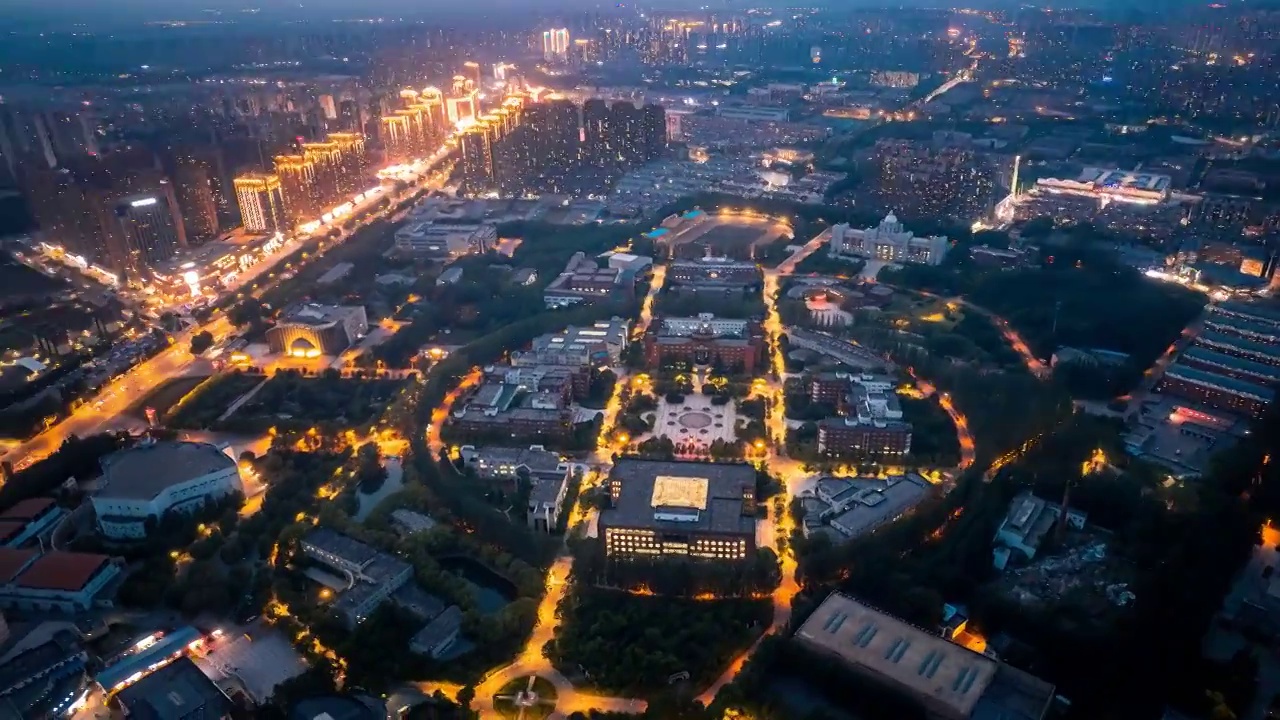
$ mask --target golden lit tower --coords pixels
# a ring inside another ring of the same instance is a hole
[[[474,87],[478,89],[482,86],[481,73],[481,69],[479,63],[472,61],[468,61],[464,63],[464,74],[469,81],[472,82]]]
[[[273,232],[286,230],[287,224],[283,192],[280,178],[273,174],[251,173],[234,178],[233,183],[244,226],[249,232]]]
[[[407,107],[417,102],[418,96],[417,91],[411,88],[405,88],[400,91],[401,105],[403,107]]]
[[[382,115],[381,122],[381,140],[384,148],[386,161],[392,163],[400,162],[411,157],[410,118],[398,114]]]
[[[365,183],[365,175],[367,171],[367,161],[365,153],[365,140],[363,135],[358,133],[330,133],[327,137],[327,141],[338,146],[341,157],[340,163],[341,167],[338,180],[339,190],[345,195],[351,195],[361,191]]]
[[[544,59],[550,62],[562,61],[566,59],[570,45],[570,34],[566,27],[544,31],[542,35]]]
[[[397,116],[405,118],[405,126],[407,130],[407,140],[406,144],[407,152],[406,158],[420,158],[425,156],[425,151],[428,145],[425,119],[421,110],[412,108],[398,111]]]
[[[301,155],[286,155],[274,157],[275,172],[279,179],[283,193],[286,212],[291,222],[296,223],[305,222],[319,217],[321,210],[315,199],[315,187],[316,181],[314,165]]]
[[[301,146],[305,160],[312,165],[315,179],[313,186],[313,199],[321,209],[326,209],[337,204],[342,194],[340,186],[340,177],[342,173],[342,151],[336,142],[322,142],[320,143],[305,143]]]
[[[443,95],[436,88],[425,88],[419,99],[419,103],[424,110],[425,119],[433,145],[437,144],[442,141],[449,131],[449,127]]]
[[[452,95],[457,96],[467,93],[467,78],[462,75],[455,75],[452,79]]]

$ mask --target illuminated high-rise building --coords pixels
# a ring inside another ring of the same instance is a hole
[[[407,134],[406,146],[407,152],[406,158],[420,158],[425,156],[428,147],[426,121],[423,111],[416,106],[409,109],[397,111],[397,115],[405,119],[405,126]]]
[[[175,198],[171,187],[163,183],[152,192],[120,198],[113,203],[112,212],[119,234],[118,241],[125,255],[125,269],[135,276],[145,269],[156,265],[174,257],[180,249],[188,246],[183,223],[176,217]]]
[[[328,141],[320,143],[303,143],[301,147],[304,159],[311,164],[315,180],[312,187],[313,201],[323,210],[338,204],[338,199],[341,195],[340,178],[343,166],[341,149],[336,142]]]
[[[327,137],[328,142],[336,144],[340,153],[340,170],[338,178],[339,191],[344,195],[351,195],[363,189],[367,170],[364,135],[357,133],[330,133]]]
[[[542,35],[544,59],[550,62],[561,62],[567,59],[570,47],[570,35],[568,29],[564,28],[545,30]]]
[[[159,167],[153,154],[139,149],[111,154],[107,157],[85,157],[59,168],[33,166],[23,177],[23,187],[43,238],[92,263],[135,277],[151,263],[167,259],[177,248],[186,244],[185,230],[172,184]]]
[[[512,70],[516,67],[510,63],[500,62],[493,65],[493,74],[494,80],[501,82],[506,81],[510,70]]]
[[[443,96],[439,90],[433,87],[424,88],[419,98],[419,104],[423,109],[432,145],[436,145],[443,140],[450,130],[450,124],[448,119]]]
[[[380,137],[384,150],[385,160],[393,163],[402,161],[412,157],[411,146],[411,118],[393,113],[381,117]]]
[[[446,98],[446,116],[450,124],[454,125],[477,118],[481,113],[477,93],[473,92],[459,94]]]
[[[234,183],[237,199],[245,229],[251,232],[273,232],[286,230],[288,224],[285,211],[283,191],[279,177],[273,174],[252,173],[235,178]]]
[[[322,94],[317,98],[317,102],[326,119],[330,120],[334,120],[338,118],[338,114],[337,105],[334,96],[330,94]]]
[[[209,154],[198,149],[176,149],[172,156],[170,174],[178,207],[189,241],[198,243],[215,237],[220,229],[216,191],[220,190],[216,169],[210,161]]]
[[[478,89],[482,87],[481,67],[478,62],[470,61],[464,62],[464,76],[472,83],[474,88]]]
[[[418,101],[418,92],[411,88],[406,88],[401,90],[399,94],[400,100],[400,107],[406,108]]]
[[[315,197],[316,178],[314,165],[302,155],[286,155],[274,157],[275,173],[279,178],[284,198],[286,213],[291,223],[296,224],[318,218],[321,213],[321,208]]]
[[[341,102],[338,108],[338,125],[343,131],[348,132],[363,133],[364,125],[362,115],[359,104],[354,99],[348,99]]]

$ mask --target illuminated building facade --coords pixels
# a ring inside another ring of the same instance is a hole
[[[1275,397],[1275,390],[1265,385],[1198,368],[1182,362],[1176,362],[1168,367],[1156,388],[1160,392],[1191,400],[1209,407],[1255,418],[1262,416]]]
[[[895,215],[890,212],[876,228],[854,229],[847,224],[839,224],[833,227],[829,244],[830,254],[836,257],[845,256],[867,258],[889,262],[940,265],[950,247],[948,238],[944,236],[917,237],[905,228]]]
[[[473,61],[466,61],[464,64],[464,76],[472,83],[473,87],[479,89],[482,85],[482,80],[480,64]]]
[[[368,167],[364,135],[357,133],[330,133],[327,137],[327,141],[336,145],[339,151],[338,188],[339,192],[342,196],[348,196],[359,192],[364,185],[363,179]]]
[[[464,91],[445,98],[446,117],[449,124],[453,125],[474,119],[480,114],[478,95],[475,91]]]
[[[818,423],[817,449],[820,454],[833,458],[868,458],[872,457],[889,459],[900,458],[910,452],[912,433],[911,423],[889,420],[876,420],[864,421],[856,417],[835,417],[824,419]]]
[[[655,323],[644,337],[645,359],[650,368],[674,362],[684,362],[694,365],[709,365],[749,375],[767,363],[765,335],[757,323],[746,321],[737,322],[722,320],[707,313],[696,318],[672,318],[672,322]]]
[[[215,500],[232,493],[243,493],[243,487],[236,461],[211,443],[163,441],[146,443],[108,455],[100,461],[103,474],[100,486],[91,498],[99,532],[111,539],[136,539],[146,537],[149,525],[170,512],[189,512],[200,507],[207,500]]]
[[[334,355],[351,346],[368,332],[367,314],[363,306],[326,306],[306,303],[285,313],[277,324],[266,333],[271,352],[297,357],[318,357],[322,355]]]
[[[303,155],[283,155],[274,158],[275,175],[279,178],[283,194],[286,213],[292,223],[305,222],[320,215],[322,207],[316,196],[316,178],[314,165]]]
[[[171,186],[164,184],[157,192],[124,197],[117,201],[114,208],[115,221],[119,231],[119,237],[126,254],[125,269],[135,274],[172,258],[182,248],[188,246],[183,223],[175,221],[176,203]]]
[[[251,232],[269,233],[283,231],[289,226],[285,209],[283,191],[279,177],[273,174],[254,173],[237,177],[234,181],[236,196],[245,229]]]
[[[409,117],[396,113],[382,116],[380,120],[381,140],[385,154],[385,159],[390,162],[398,162],[411,158],[413,145],[411,121]]]
[[[543,31],[542,36],[543,58],[549,62],[561,62],[567,60],[570,47],[570,34],[567,28],[559,28]]]
[[[304,143],[301,147],[304,159],[312,166],[314,179],[312,186],[312,199],[320,209],[325,209],[337,203],[341,195],[340,181],[343,165],[342,151],[336,142],[328,141],[320,143]]]
[[[740,561],[752,556],[755,549],[755,469],[746,464],[671,462],[623,458],[614,465],[608,479],[611,506],[601,511],[599,517],[599,537],[608,558],[619,559],[671,556],[721,561]]]

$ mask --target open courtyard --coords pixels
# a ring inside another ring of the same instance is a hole
[[[717,439],[731,444],[736,438],[737,415],[733,403],[714,405],[711,397],[699,394],[686,395],[682,402],[670,403],[664,398],[659,399],[653,433],[654,437],[666,437],[676,444],[677,454],[695,454],[682,449],[682,445],[690,449],[706,449]]]

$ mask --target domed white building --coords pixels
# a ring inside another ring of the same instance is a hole
[[[838,224],[833,227],[829,246],[832,257],[859,257],[890,262],[936,265],[940,265],[949,249],[949,239],[944,236],[917,237],[905,227],[891,211],[876,228],[854,229],[847,224]]]

